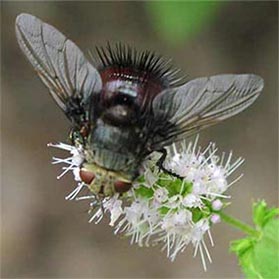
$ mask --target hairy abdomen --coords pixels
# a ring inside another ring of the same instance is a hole
[[[90,136],[89,143],[89,149],[92,150],[92,158],[90,158],[93,162],[104,168],[109,170],[126,172],[132,174],[135,172],[140,160],[138,155],[139,151],[139,143],[137,134],[134,127],[117,127],[112,125],[105,122],[100,118]]]

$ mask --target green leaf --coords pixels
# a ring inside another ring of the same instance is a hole
[[[263,200],[253,204],[253,218],[254,224],[260,228],[264,227],[267,222],[272,219],[277,215],[279,215],[279,208],[268,208],[266,202]]]
[[[230,246],[230,251],[235,252],[239,258],[240,257],[241,257],[252,248],[255,243],[255,240],[253,238],[249,237],[247,238],[241,239],[233,241]]]
[[[143,175],[139,176],[137,179],[137,183],[144,183],[145,181],[145,179]]]
[[[166,215],[170,210],[170,208],[164,206],[160,208],[159,211],[161,215]]]
[[[254,246],[254,250],[251,257],[251,263],[254,267],[253,270],[258,271],[256,272],[262,276],[258,278],[279,278],[279,237],[279,219],[275,219],[269,221],[265,226],[263,230],[263,235],[261,240]]]
[[[263,222],[265,214],[266,209],[266,205],[265,201],[263,201],[253,204],[253,220],[254,224],[260,227],[260,228],[263,227]]]
[[[169,185],[168,189],[170,189],[170,187],[173,191],[173,192],[175,195],[180,193],[182,185],[182,180],[180,179],[176,179],[170,184]]]
[[[181,192],[181,195],[185,196],[190,193],[192,193],[193,187],[193,183],[189,182],[185,182],[184,180],[183,188]],[[181,186],[182,188],[182,185]]]
[[[197,207],[188,209],[189,210],[192,212],[192,220],[195,224],[196,223],[200,220],[204,218],[206,218],[211,215],[211,211],[209,207],[204,207],[201,209]]]
[[[238,240],[232,242],[231,245],[230,250],[236,253],[243,271],[247,278],[279,278],[279,219],[275,218],[278,214],[278,208],[268,208],[264,201],[261,201],[253,205],[253,220],[259,231],[259,237],[251,236]]]
[[[153,196],[154,192],[151,188],[143,187],[145,186],[140,186],[139,188],[135,189],[135,191],[136,195],[143,196],[141,197],[147,198],[151,198]]]
[[[210,21],[214,18],[217,11],[221,3],[218,1],[153,1],[147,1],[146,4],[147,10],[151,17],[151,22],[156,30],[160,36],[172,43],[180,42],[186,39],[192,35],[200,31],[203,26],[207,26]]]
[[[168,191],[169,193],[169,197],[171,197],[179,193],[179,191],[181,188],[182,180],[178,179],[173,180],[169,175],[162,174],[157,182],[157,184],[161,186],[161,187],[165,187]]]

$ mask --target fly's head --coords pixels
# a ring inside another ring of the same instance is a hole
[[[80,130],[74,129],[70,132],[70,139],[72,143],[78,150],[82,150],[84,160],[80,167],[79,176],[82,182],[86,184],[89,188],[92,193],[99,196],[110,196],[117,192],[118,193],[123,193],[127,191],[132,187],[132,183],[135,177],[130,171],[125,172],[109,170],[97,164],[95,160],[91,144],[90,143],[90,130],[88,125],[84,125]]]
[[[132,179],[123,173],[120,172],[110,171],[103,168],[94,163],[84,163],[81,168],[79,174],[82,181],[87,184],[91,192],[98,195],[111,196],[116,192],[123,193],[129,190],[132,186]]]

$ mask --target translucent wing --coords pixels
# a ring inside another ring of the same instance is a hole
[[[79,48],[56,29],[50,25],[43,22],[39,19],[29,14],[20,14],[16,20],[16,36],[21,49],[35,69],[42,80],[49,89],[52,96],[56,102],[69,118],[75,122],[79,122],[85,117],[84,106],[89,97],[93,92],[97,92],[101,90],[101,79],[96,69],[88,62]]]
[[[261,77],[251,74],[234,75],[230,74],[220,75],[195,79],[179,87],[166,90],[156,96],[153,102],[154,127],[152,128],[154,132],[151,145],[152,150],[156,150],[188,136],[208,126],[215,124],[240,112],[253,103],[263,89],[264,83]]]

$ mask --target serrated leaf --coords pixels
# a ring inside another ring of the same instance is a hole
[[[271,208],[266,214],[264,218],[263,226],[264,224],[264,227],[266,223],[270,220],[279,215],[279,208]]]
[[[279,278],[279,219],[273,219],[268,222],[265,226],[263,230],[263,234],[261,240],[256,243],[254,247],[253,254],[251,259],[255,270],[264,278]]]
[[[254,203],[253,206],[253,220],[254,224],[260,227],[263,227],[264,218],[266,211],[267,206],[265,201],[259,201],[261,202]]]
[[[279,278],[279,219],[273,218],[278,214],[278,210],[274,208],[269,209],[264,201],[261,201],[254,205],[254,221],[258,228],[259,229],[259,237],[251,236],[238,240],[232,242],[230,250],[236,253],[243,271],[247,278]]]
[[[231,251],[237,254],[238,257],[240,257],[242,256],[252,248],[255,243],[255,242],[251,237],[247,237],[247,238],[236,240],[232,242],[231,241],[230,250]]]
[[[260,228],[263,228],[268,221],[272,219],[279,214],[279,208],[268,208],[266,202],[263,200],[262,200],[255,203],[253,205],[253,220],[254,224]]]

